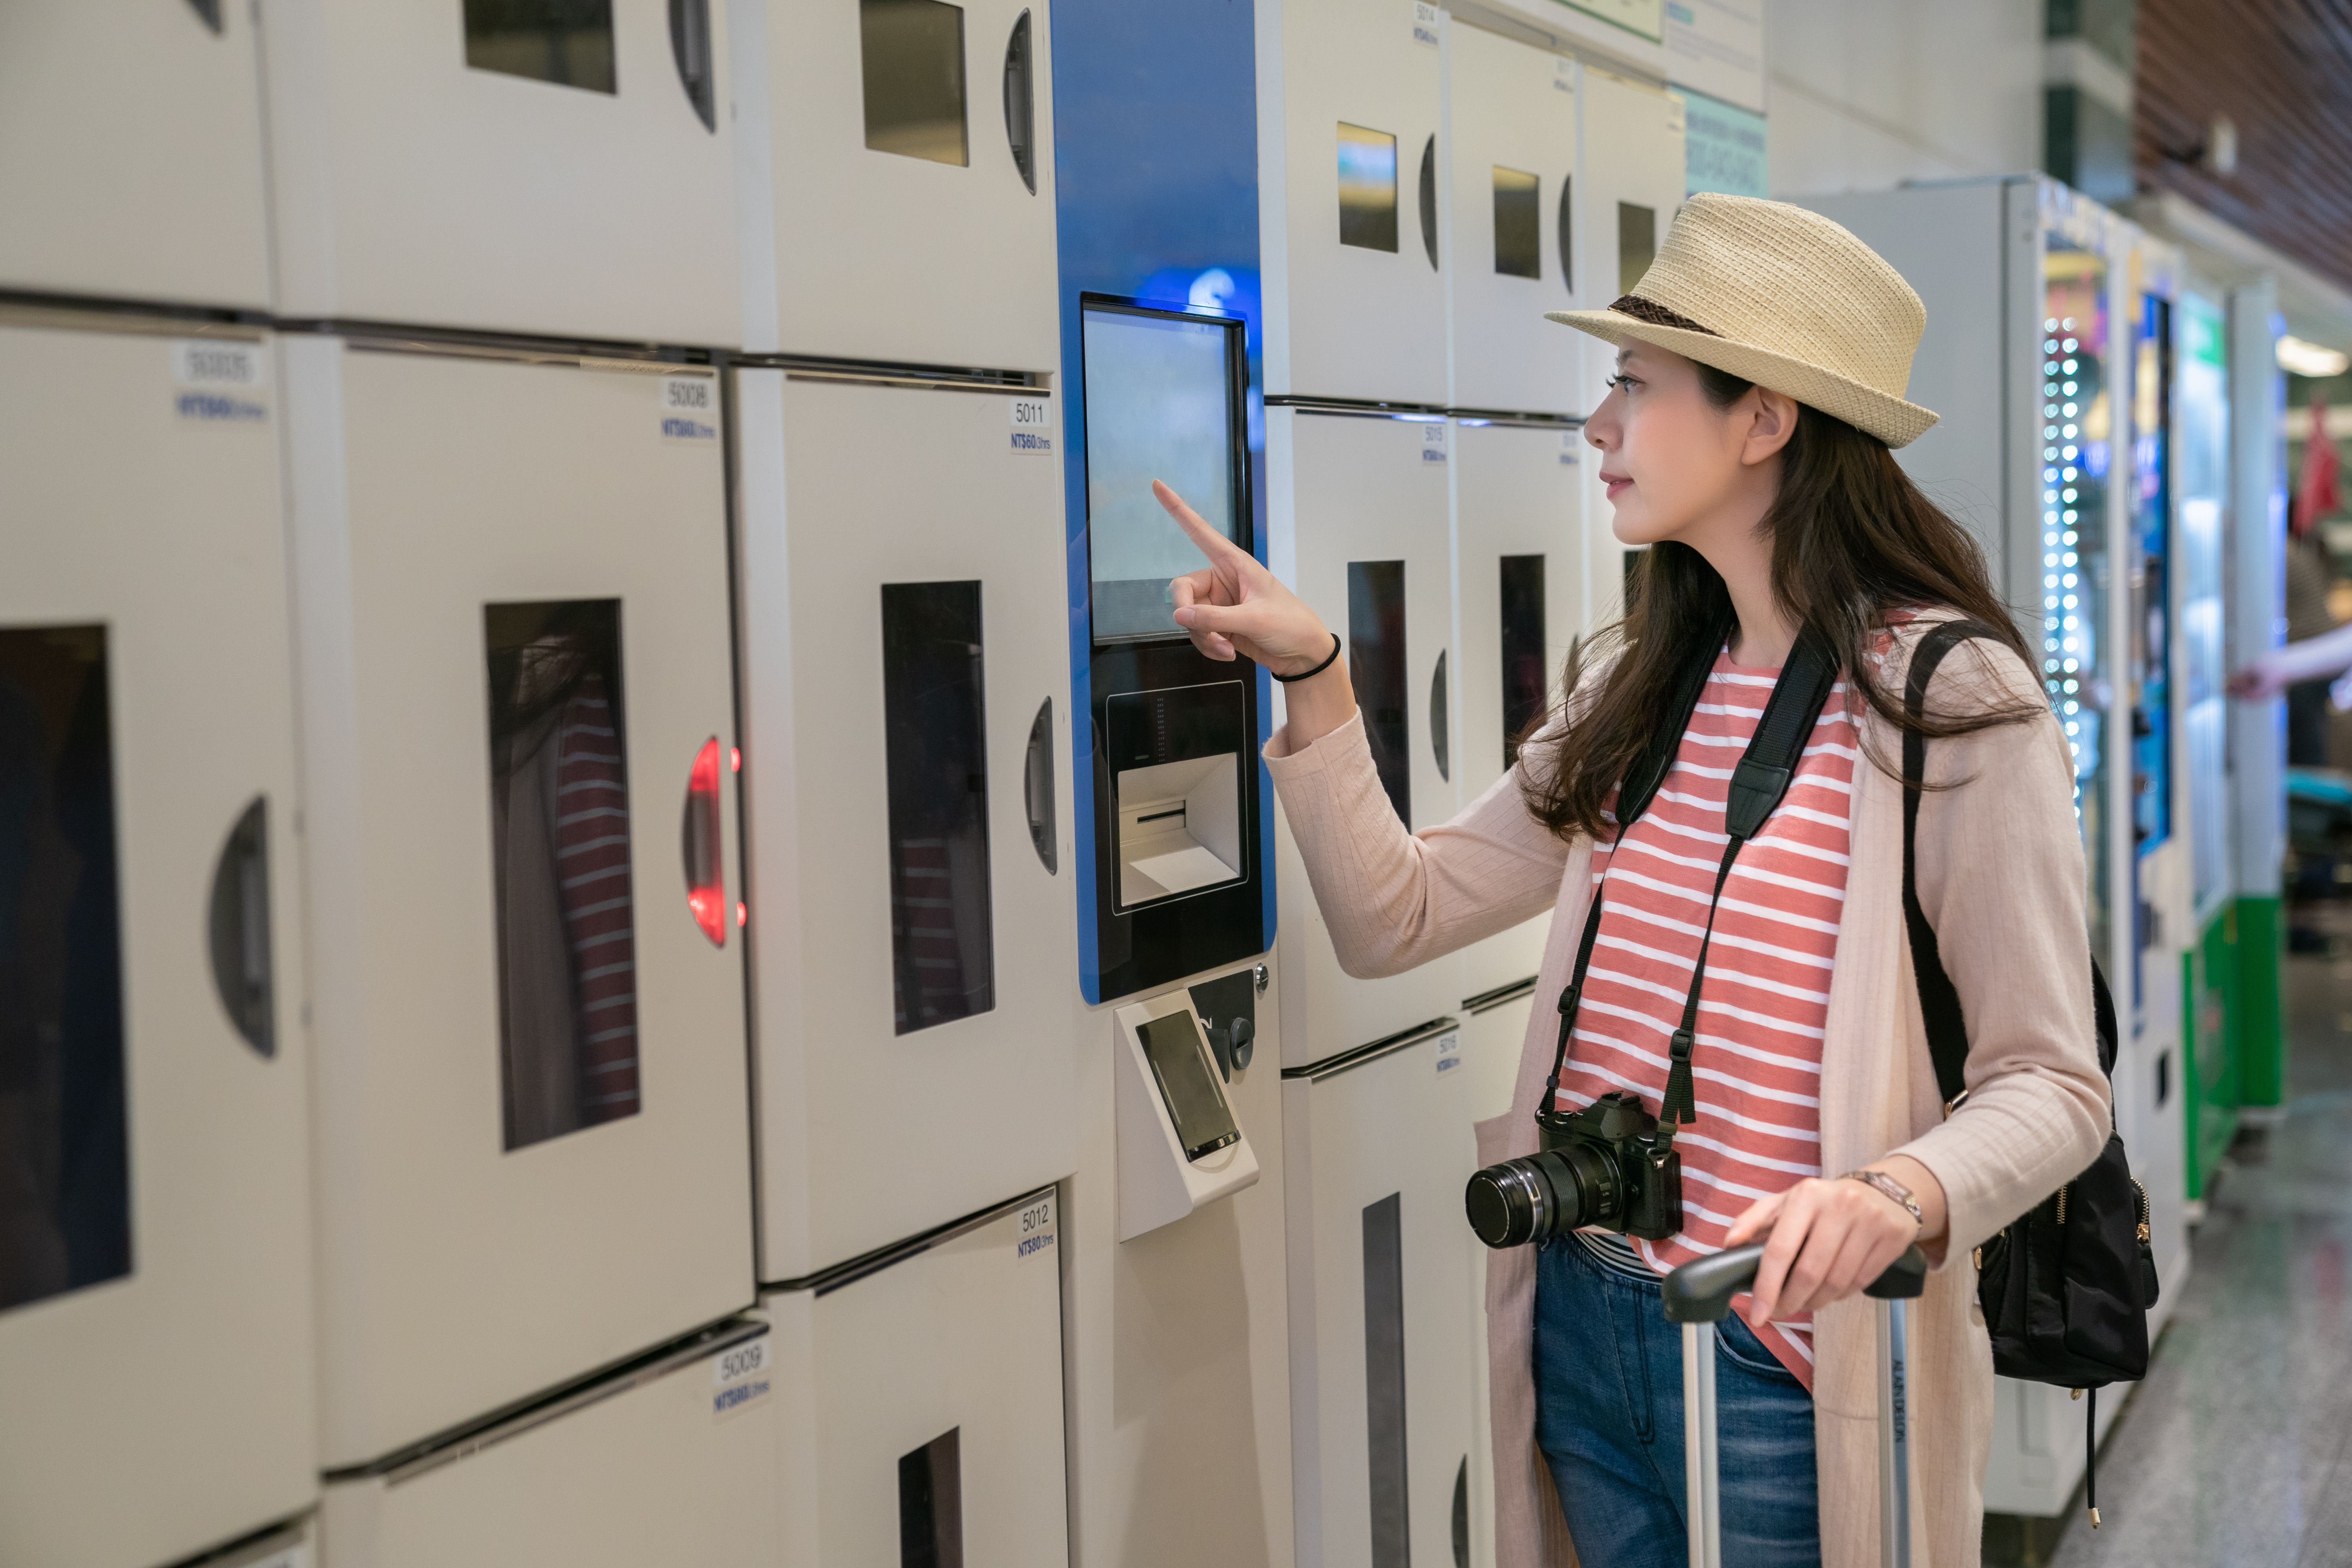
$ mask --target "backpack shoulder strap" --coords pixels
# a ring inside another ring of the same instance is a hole
[[[1920,904],[1916,885],[1916,829],[1925,773],[1927,736],[1906,728],[1902,738],[1904,800],[1903,839],[1903,900],[1916,984],[1940,1095],[1948,1107],[1966,1090],[1964,1069],[1969,1047],[1964,1016],[1957,992],[1942,964],[1937,938]],[[1906,686],[1906,716],[1916,720],[1923,713],[1927,689],[1945,655],[1961,641],[1995,635],[1982,624],[1963,619],[1940,622],[1924,634],[1911,656]]]

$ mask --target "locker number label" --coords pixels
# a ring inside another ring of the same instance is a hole
[[[1439,6],[1429,0],[1413,0],[1412,12],[1412,35],[1414,42],[1425,47],[1437,47],[1440,44],[1439,21]]]
[[[1052,405],[1048,398],[1015,397],[1011,404],[1010,449],[1017,455],[1051,455],[1055,449]]]
[[[1054,1195],[1049,1194],[1023,1207],[1016,1221],[1016,1260],[1029,1259],[1052,1252],[1056,1245],[1056,1217]]]
[[[1573,96],[1576,89],[1576,61],[1561,56],[1555,60],[1555,72],[1552,85],[1555,89]]]
[[[763,1335],[723,1351],[713,1362],[712,1412],[715,1419],[723,1419],[769,1396],[772,1389],[772,1336]]]
[[[1422,462],[1442,464],[1447,461],[1447,427],[1442,421],[1424,425],[1421,450]]]
[[[1580,429],[1563,432],[1559,459],[1562,466],[1580,466],[1582,439]]]
[[[212,423],[255,423],[268,419],[267,356],[258,343],[180,338],[171,342],[175,412],[181,419]]]
[[[715,377],[694,375],[669,375],[657,378],[661,436],[665,440],[698,443],[718,440],[718,384]]]
[[[1459,1032],[1450,1032],[1439,1037],[1435,1043],[1435,1073],[1442,1077],[1454,1070],[1462,1065]]]

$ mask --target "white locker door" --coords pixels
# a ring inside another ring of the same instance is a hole
[[[0,1562],[142,1568],[247,1532],[305,1506],[314,1488],[308,1090],[288,614],[278,456],[265,342],[198,327],[125,321],[121,331],[62,315],[0,322],[0,455],[10,541],[0,595]]]
[[[366,349],[327,337],[286,341],[293,459],[321,1115],[327,1464],[361,1463],[683,1333],[749,1301],[752,1287],[743,975],[736,936],[728,545],[714,379]]]
[[[964,1568],[1033,1568],[1068,1562],[1058,1196],[1048,1188],[919,1243],[835,1272],[811,1287],[766,1298],[788,1383],[807,1392],[787,1410],[782,1473],[783,1568],[892,1568],[961,1563]]]
[[[761,1052],[762,1279],[793,1280],[971,1213],[1006,1194],[1062,1178],[1075,1166],[1075,1039],[1041,1021],[1058,1015],[1076,988],[1075,917],[1065,833],[1070,713],[1059,462],[1013,447],[1015,409],[1038,403],[990,392],[781,379],[778,372],[744,371],[745,605]],[[747,470],[781,439],[782,500],[760,498]],[[885,1152],[911,1163],[897,1177],[845,1180]]]
[[[1460,646],[1460,757],[1455,767],[1463,801],[1475,801],[1501,778],[1517,759],[1512,739],[1560,701],[1559,682],[1569,653],[1581,627],[1583,545],[1580,475],[1589,449],[1574,426],[1457,423],[1454,433],[1455,580]],[[1539,964],[1551,919],[1549,910],[1512,930],[1466,948],[1458,959],[1465,1000],[1532,977]]]
[[[1464,1362],[1472,1341],[1468,1248],[1476,1244],[1463,1217],[1461,1194],[1475,1158],[1452,1021],[1445,1029],[1322,1076],[1288,1078],[1283,1082],[1293,1376],[1295,1528],[1300,1568],[1394,1568],[1454,1562],[1454,1520],[1468,1514],[1472,1398]]]
[[[740,332],[732,119],[724,71],[727,8],[718,0],[610,0],[608,5],[520,5],[499,0],[264,0],[278,307],[280,314],[625,341],[733,346]]]
[[[1443,15],[1432,5],[1369,9],[1359,0],[1271,0],[1257,12],[1261,179],[1283,228],[1266,237],[1265,386],[1266,393],[1442,405],[1446,397],[1446,322],[1439,205]]]
[[[1566,414],[1586,408],[1580,370],[1580,333],[1541,319],[1544,311],[1573,308],[1577,302],[1562,263],[1574,259],[1580,66],[1573,60],[1457,21],[1449,30],[1446,136],[1453,170],[1451,185],[1452,404],[1458,407]]]
[[[173,4],[12,5],[0,11],[0,288],[264,309],[270,303],[256,26],[247,6],[220,0],[180,0]]]
[[[770,1568],[781,1519],[775,1478],[780,1427],[797,1401],[778,1373],[772,1335],[758,1322],[740,1321],[715,1327],[685,1344],[445,1447],[327,1487],[320,1512],[321,1561],[331,1568],[505,1568],[520,1563],[560,1564],[564,1568],[645,1568],[650,1564],[693,1564],[697,1568]]]
[[[1590,68],[1583,73],[1583,195],[1578,201],[1577,309],[1602,309],[1633,288],[1663,239],[1683,198],[1685,181],[1684,113],[1679,102],[1661,89]],[[1614,511],[1597,479],[1599,461],[1584,464],[1588,546],[1589,625],[1598,627],[1622,614],[1625,552],[1608,527]],[[1584,384],[1580,410],[1589,414],[1607,395],[1607,380],[1614,372],[1616,348],[1579,333]]]
[[[736,0],[739,101],[746,105],[745,327],[749,349],[865,361],[1046,372],[1059,370],[1049,12],[1043,0],[849,0],[816,6],[793,0]]]
[[[1347,659],[1373,755],[1400,816],[1415,831],[1445,822],[1457,812],[1450,686],[1452,621],[1444,423],[1329,415],[1278,408],[1267,412],[1271,468],[1290,470],[1288,541],[1280,510],[1276,512],[1274,549],[1296,560],[1294,587],[1347,642]],[[1286,822],[1277,814],[1277,879],[1286,976],[1284,1066],[1305,1067],[1453,1012],[1463,995],[1453,954],[1383,980],[1358,980],[1343,973]]]
[[[1490,1568],[1495,1563],[1495,1490],[1489,1347],[1485,1306],[1489,1249],[1475,1241],[1465,1248],[1470,1321],[1467,1363],[1473,1410],[1468,1521],[1470,1568]],[[1462,1057],[1465,1096],[1472,1126],[1507,1116],[1536,998],[1532,989],[1462,1019]]]

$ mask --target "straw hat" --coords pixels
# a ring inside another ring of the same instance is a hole
[[[1630,339],[1650,342],[1794,398],[1901,447],[1932,426],[1938,416],[1903,397],[1925,320],[1923,302],[1896,271],[1846,228],[1818,214],[1788,204],[1704,192],[1686,200],[1634,292],[1620,297],[1606,310],[1549,311],[1547,317],[1619,345]]]

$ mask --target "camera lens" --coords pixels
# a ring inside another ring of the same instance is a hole
[[[1590,1225],[1613,1225],[1620,1219],[1622,1191],[1615,1169],[1604,1152],[1587,1144],[1575,1144],[1496,1164],[1475,1173],[1465,1190],[1465,1214],[1474,1231],[1486,1246],[1497,1248],[1536,1242]]]

